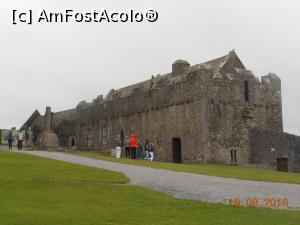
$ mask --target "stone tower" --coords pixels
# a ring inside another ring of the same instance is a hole
[[[52,128],[52,124],[53,116],[51,111],[51,107],[47,106],[49,107],[46,107],[46,110],[44,118],[44,126],[43,131],[40,137],[40,141],[39,145],[43,147],[49,148],[50,147],[59,147],[59,140],[57,136],[53,131]]]

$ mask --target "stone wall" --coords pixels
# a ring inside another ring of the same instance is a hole
[[[56,127],[55,125],[54,131],[57,135],[59,140],[59,145],[65,147],[73,147],[72,144],[72,137],[75,141],[76,144],[76,132],[77,126],[76,121],[72,120],[62,120]]]
[[[78,147],[83,150],[96,149],[109,149],[114,147],[115,136],[120,134],[122,129],[127,137],[133,132],[143,143],[148,140],[154,143],[156,148],[156,160],[172,161],[172,139],[176,137],[181,139],[183,161],[191,161],[221,163],[232,163],[231,150],[237,150],[237,164],[244,165],[249,165],[249,152],[248,129],[257,128],[261,130],[282,131],[282,119],[280,79],[276,75],[272,74],[263,77],[261,82],[252,72],[246,69],[234,52],[231,52],[225,56],[212,61],[190,67],[187,61],[177,60],[172,67],[172,73],[156,76],[149,80],[117,90],[111,90],[104,99],[101,95],[91,103],[80,103],[77,108],[79,115],[77,135]],[[101,133],[103,128],[107,129],[109,138],[108,143],[101,143]],[[248,88],[246,97],[245,81],[247,82]]]
[[[300,137],[286,133],[262,131],[256,129],[250,130],[249,137],[250,155],[249,162],[258,166],[266,168],[277,169],[277,158],[287,158],[289,171],[300,172]]]
[[[116,91],[105,101],[92,104],[81,110],[79,132],[77,133],[78,145],[79,149],[109,149],[114,147],[115,136],[119,134],[123,130],[125,136],[129,136],[133,132],[144,144],[146,140],[154,143],[156,154],[155,159],[163,161],[172,161],[172,139],[177,137],[181,139],[182,157],[182,161],[203,161],[207,145],[207,118],[206,120],[207,101],[202,97],[203,93],[206,89],[201,81],[210,74],[206,71],[202,71],[180,77],[171,78],[170,80],[166,78],[156,77],[140,86],[136,86],[132,91],[125,94],[121,91]],[[101,129],[104,127],[109,129],[109,140],[107,144],[101,144]],[[91,132],[93,137],[92,146],[88,146],[88,140],[87,135]]]
[[[74,109],[70,109],[72,110],[67,110],[59,112],[54,113],[52,114],[51,127],[58,137],[60,146],[65,147],[69,147],[70,145],[70,141],[72,137],[76,138],[75,137],[77,126],[77,111]],[[33,143],[34,145],[38,145],[39,141],[39,139],[44,129],[45,118],[44,114],[43,116],[38,113],[38,111],[35,111],[29,119],[21,128],[22,130],[26,130],[30,127],[32,128],[33,136]]]
[[[279,135],[278,144],[275,137],[274,142],[278,145],[278,149],[284,149],[291,160],[290,165],[292,170],[298,170],[297,164],[300,154],[294,144],[299,142],[297,137],[293,138],[286,134],[280,136],[283,131],[282,120],[281,81],[277,75],[271,74],[262,77],[260,81],[251,71],[247,70],[233,50],[230,53],[222,57],[203,63],[191,66],[186,60],[176,60],[173,64],[171,73],[153,76],[149,80],[116,90],[112,89],[104,98],[101,94],[90,103],[83,101],[79,103],[75,109],[54,113],[52,125],[55,132],[58,136],[61,146],[70,146],[70,140],[75,138],[77,148],[83,150],[99,149],[108,151],[115,146],[116,136],[130,136],[133,132],[144,144],[147,139],[154,144],[156,160],[165,161],[173,161],[173,138],[180,138],[181,144],[181,160],[185,162],[214,163],[233,163],[241,165],[260,164],[265,167],[274,168],[274,156],[258,149],[269,149],[269,140],[275,133]],[[36,111],[23,126],[32,126],[35,138],[42,129],[44,117]],[[232,151],[236,152],[236,161],[232,161]],[[261,132],[262,136],[257,135]]]

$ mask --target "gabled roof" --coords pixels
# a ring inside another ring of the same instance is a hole
[[[60,112],[55,112],[53,118],[53,126],[56,126],[64,120],[68,120],[73,121],[76,119],[76,109],[68,109],[70,110],[58,111]],[[43,123],[44,115],[42,115],[37,111],[39,110],[35,110],[29,118],[20,129],[21,130],[25,130],[29,127],[30,127],[33,122],[38,118],[39,118],[39,126],[43,126]]]
[[[205,62],[198,64],[195,65],[191,67],[191,70],[196,70],[204,68],[210,69],[214,71],[214,72],[218,72],[227,64],[233,61],[235,61],[241,65],[238,66],[242,68],[240,69],[245,69],[245,67],[237,55],[234,50],[233,50],[228,53],[228,54],[218,58]]]
[[[172,77],[172,73],[167,73],[169,74],[162,75],[158,75],[154,77],[151,79],[141,82],[116,90],[112,90],[105,96],[105,100],[109,101],[114,99],[114,97],[119,97],[124,98],[122,97],[130,96],[136,89],[149,90],[152,84],[154,88],[156,83],[165,83],[167,86],[167,83],[171,83],[174,78]],[[214,74],[219,72],[224,68],[227,66],[230,67],[236,67],[241,69],[245,69],[245,67],[237,55],[234,50],[233,50],[228,53],[228,54],[218,58],[209,61],[194,65],[190,67],[189,72],[196,71],[201,69],[205,69],[212,70]],[[183,62],[187,62],[183,60],[178,60],[174,62]]]
[[[35,110],[29,118],[23,125],[20,129],[20,130],[24,130],[28,128],[28,124],[29,126],[37,117],[41,116],[38,110]]]

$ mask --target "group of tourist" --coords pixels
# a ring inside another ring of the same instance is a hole
[[[13,146],[13,142],[15,141],[15,137],[17,141],[17,146],[18,150],[22,150],[23,146],[24,136],[23,132],[19,132],[14,136],[12,131],[10,130],[8,133],[7,138],[9,149],[10,150],[12,150]]]
[[[125,152],[125,156],[126,158],[137,159],[143,159],[153,161],[154,157],[154,152],[153,143],[149,143],[148,139],[143,146],[142,142],[140,140],[136,140],[135,135],[133,134],[131,134],[130,138],[127,136],[125,137],[124,142]]]

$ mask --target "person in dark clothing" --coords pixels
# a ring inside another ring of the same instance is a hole
[[[136,148],[137,154],[137,159],[143,159],[143,154],[142,156],[143,152],[143,146],[141,141],[139,140],[138,139],[137,146],[137,150]]]
[[[149,148],[149,156],[148,160],[153,161],[154,157],[154,150],[153,143],[150,143]]]
[[[13,131],[9,131],[7,139],[9,147],[9,150],[12,150],[12,146],[14,139],[12,132]]]
[[[149,147],[150,149],[149,145],[149,141],[147,139],[144,147],[145,153],[145,158],[143,159],[148,160],[149,156]]]
[[[131,134],[130,140],[129,145],[130,143],[131,155],[131,159],[136,159],[136,140],[134,134]]]
[[[130,147],[129,140],[128,136],[126,136],[124,141],[125,151],[125,156],[128,158],[130,158]]]

